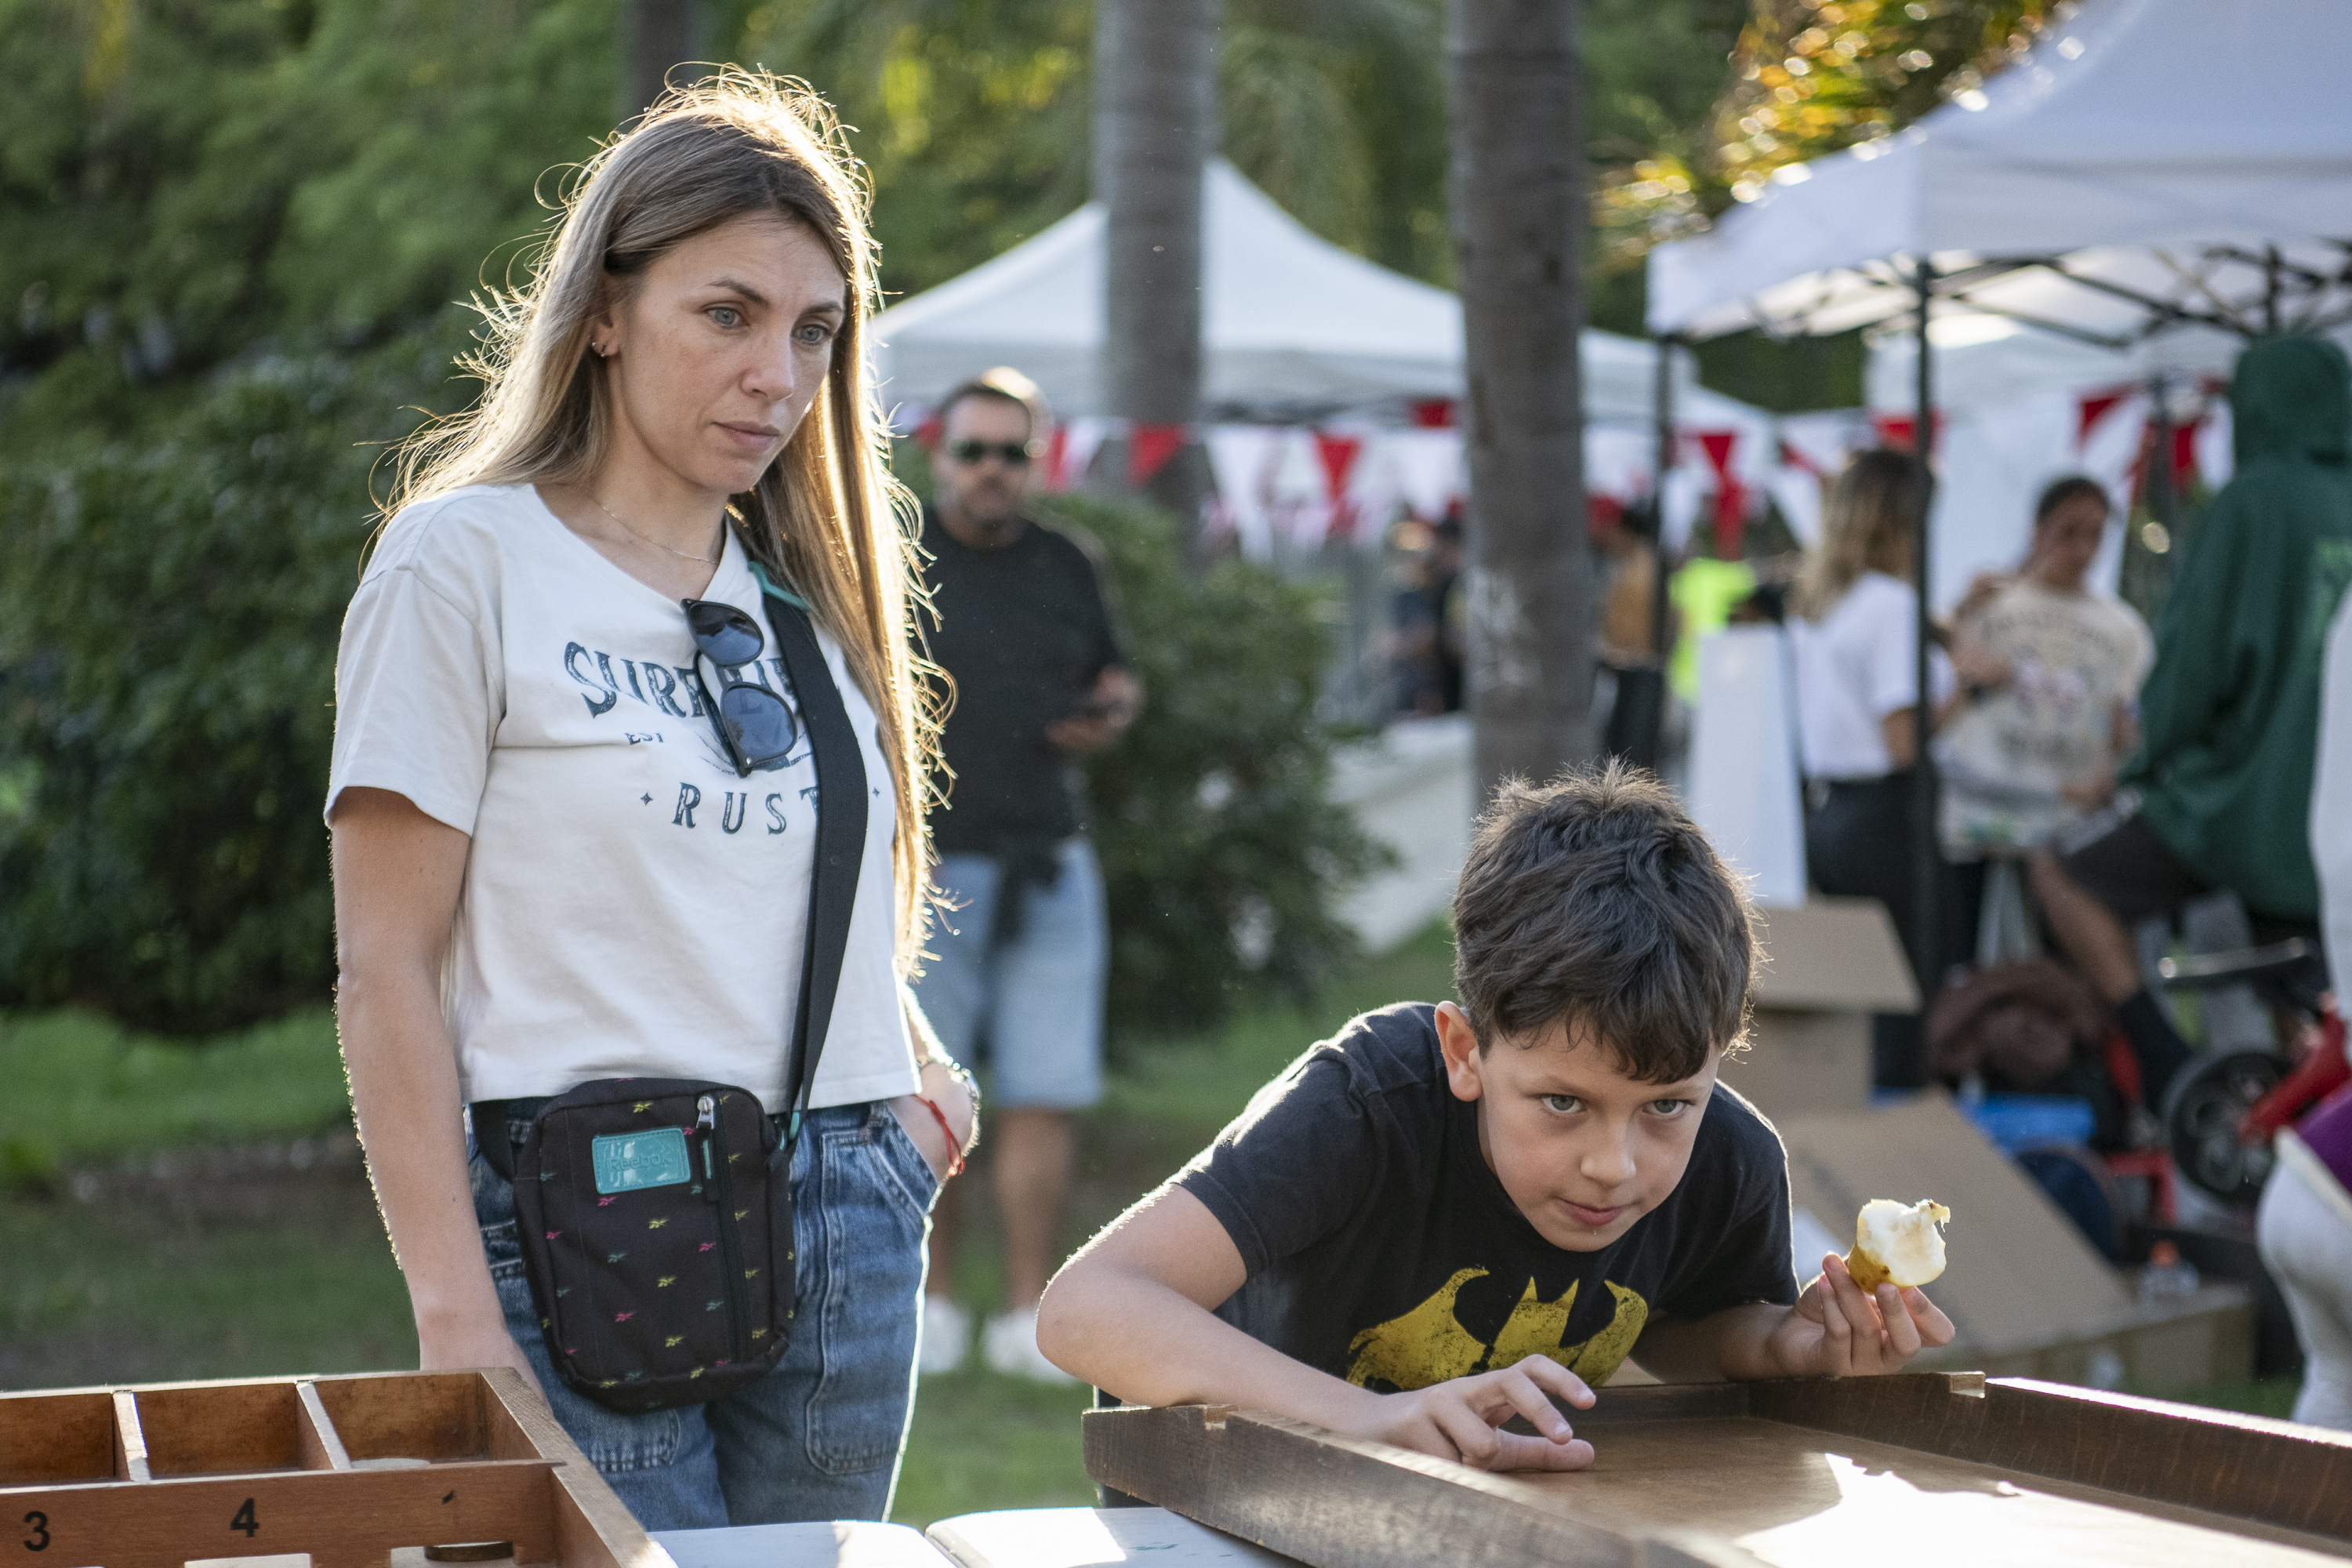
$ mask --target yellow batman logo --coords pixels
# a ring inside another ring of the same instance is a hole
[[[666,1288],[675,1283],[677,1277],[659,1277],[656,1282],[656,1288]]]
[[[670,1336],[666,1339],[665,1343],[666,1348],[673,1348],[682,1343],[684,1336]]]
[[[635,1102],[633,1107],[633,1113],[642,1113],[651,1109],[654,1103],[651,1100]]]
[[[1465,1268],[1456,1271],[1440,1289],[1406,1314],[1360,1332],[1349,1347],[1354,1358],[1347,1380],[1362,1387],[1375,1378],[1407,1391],[1468,1374],[1486,1352],[1487,1346],[1461,1327],[1453,1312],[1455,1297],[1465,1284],[1488,1273],[1484,1269]]]
[[[648,1228],[659,1228],[667,1224],[667,1217],[657,1217],[649,1220]]]
[[[1646,1323],[1648,1304],[1636,1291],[1604,1280],[1615,1302],[1611,1322],[1588,1340],[1572,1344],[1562,1343],[1579,1290],[1575,1282],[1554,1302],[1542,1300],[1531,1279],[1491,1345],[1462,1328],[1454,1314],[1455,1298],[1470,1280],[1485,1277],[1486,1270],[1465,1268],[1410,1312],[1360,1331],[1351,1342],[1348,1381],[1363,1387],[1377,1380],[1402,1390],[1418,1389],[1485,1369],[1512,1365],[1530,1353],[1549,1356],[1594,1386],[1602,1384],[1627,1357]]]

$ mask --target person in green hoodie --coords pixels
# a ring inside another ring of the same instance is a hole
[[[2218,888],[2236,892],[2256,922],[2315,921],[2319,892],[2305,831],[2315,766],[2322,655],[2328,626],[2352,572],[2352,371],[2341,348],[2321,338],[2285,337],[2256,342],[2241,356],[2231,394],[2236,473],[2209,506],[2186,551],[2157,636],[2157,658],[2140,694],[2141,747],[2123,771],[2115,805],[2055,838],[2032,861],[2033,883],[2056,940],[2111,1003],[2141,1065],[2146,1100],[2154,1106],[2190,1053],[2145,986],[2128,927]]]

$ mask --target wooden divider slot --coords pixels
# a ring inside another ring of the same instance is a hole
[[[111,1394],[101,1389],[67,1393],[0,1394],[0,1489],[39,1484],[62,1484],[118,1479],[114,1451],[114,1408]]]
[[[152,1474],[158,1478],[304,1469],[302,1407],[290,1379],[235,1384],[151,1387],[139,1391],[138,1405]]]
[[[113,1409],[114,1475],[117,1479],[144,1483],[152,1479],[145,1436],[136,1394],[129,1390],[115,1390],[111,1395]]]
[[[298,1444],[303,1468],[347,1471],[352,1468],[351,1458],[312,1380],[303,1379],[295,1384],[303,1422],[298,1431]]]
[[[443,1463],[494,1458],[529,1458],[523,1453],[493,1453],[487,1437],[479,1374],[469,1373],[368,1374],[317,1378],[312,1387],[353,1464],[397,1458]]]

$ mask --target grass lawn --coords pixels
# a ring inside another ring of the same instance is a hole
[[[406,1295],[363,1178],[347,1164],[303,1177],[290,1173],[215,1188],[199,1180],[112,1186],[98,1203],[0,1198],[0,1389],[415,1367],[417,1353]]]
[[[348,1121],[348,1100],[331,1012],[320,1007],[198,1046],[136,1035],[86,1013],[0,1014],[0,1079],[9,1089],[0,1100],[0,1187],[39,1181],[58,1168],[112,1162],[125,1155],[187,1146],[302,1137]]]
[[[107,1177],[95,1202],[76,1201],[58,1173],[182,1146],[296,1140],[349,1123],[331,1016],[320,1010],[195,1047],[135,1037],[76,1013],[0,1017],[0,1388],[396,1368],[415,1364],[406,1300],[362,1176],[350,1161],[210,1178],[200,1169]],[[1070,1247],[1178,1167],[1292,1057],[1357,1012],[1394,1000],[1450,995],[1450,942],[1435,927],[1398,951],[1364,963],[1302,1010],[1246,1016],[1210,1037],[1134,1045],[1120,1056],[1103,1103],[1082,1122],[1080,1178],[1065,1241]],[[918,1526],[966,1511],[1090,1502],[1076,1422],[1087,1390],[1034,1385],[977,1369],[922,1384],[894,1517]],[[985,1190],[985,1144],[981,1170],[959,1184],[970,1209],[955,1293],[978,1311],[994,1303],[1003,1274]],[[2287,1415],[2294,1384],[2270,1379],[2164,1396],[2267,1415]]]

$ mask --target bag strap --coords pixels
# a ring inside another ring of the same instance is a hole
[[[860,876],[868,816],[868,788],[861,748],[803,600],[775,586],[755,564],[766,610],[814,755],[816,773],[816,833],[799,992],[793,1015],[784,1093],[776,1110],[789,1112],[786,1144],[796,1135],[824,1047],[837,992]],[[486,1100],[472,1106],[477,1145],[494,1172],[511,1182],[514,1173],[513,1148],[504,1134],[508,1102]],[[485,1124],[499,1130],[496,1136],[485,1135]]]
[[[778,1109],[791,1111],[787,1138],[796,1136],[826,1037],[841,975],[861,872],[868,817],[868,785],[859,742],[805,608],[772,585],[762,572],[763,601],[814,757],[817,779],[816,835],[799,990],[782,1101]]]

